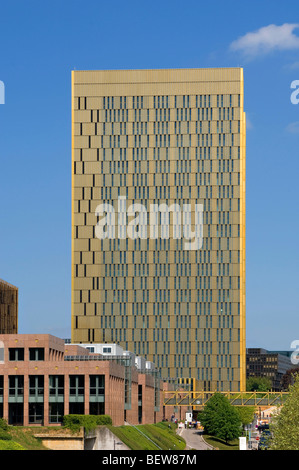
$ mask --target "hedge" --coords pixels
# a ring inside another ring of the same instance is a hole
[[[65,415],[63,419],[63,423],[64,427],[69,429],[73,432],[78,432],[82,426],[87,433],[94,429],[98,426],[105,425],[111,425],[112,421],[111,417],[107,415]]]

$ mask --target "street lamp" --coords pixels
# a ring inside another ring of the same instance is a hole
[[[114,439],[114,451],[116,449],[116,445],[122,445],[122,442],[116,442]]]

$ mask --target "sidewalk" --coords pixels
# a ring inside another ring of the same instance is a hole
[[[186,442],[186,450],[192,450],[190,449],[199,450],[213,450],[213,447],[212,447],[205,442],[202,436],[202,433],[196,429],[192,428],[190,429],[180,428],[182,429],[178,429],[178,433]]]

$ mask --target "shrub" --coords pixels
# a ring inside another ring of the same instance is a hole
[[[107,415],[65,415],[63,421],[64,427],[69,429],[73,432],[78,432],[82,426],[85,432],[87,433],[94,429],[98,426],[103,425],[111,425],[112,423],[111,417]]]
[[[11,440],[12,438],[8,432],[9,427],[5,419],[1,418],[0,419],[0,440]]]
[[[8,426],[7,422],[4,418],[0,418],[0,430],[8,431],[6,430],[8,430]]]
[[[10,440],[12,439],[11,435],[7,432],[1,429],[0,430],[0,440]]]

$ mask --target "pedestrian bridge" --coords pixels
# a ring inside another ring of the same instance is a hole
[[[179,390],[175,391],[163,391],[163,406],[184,406],[193,407],[196,409],[200,409],[206,405],[207,403],[215,393],[220,393],[228,398],[231,404],[237,406],[252,406],[268,408],[274,406],[280,406],[284,404],[289,394],[288,392],[217,392],[195,391],[189,391]]]

